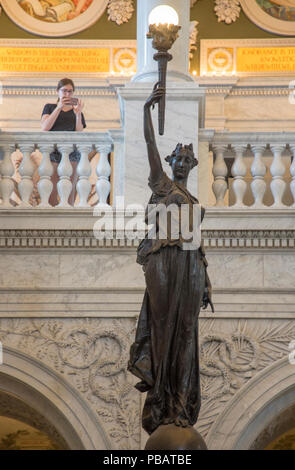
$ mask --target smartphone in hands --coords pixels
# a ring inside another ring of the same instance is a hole
[[[78,98],[74,98],[74,97],[70,99],[70,103],[72,106],[76,106],[78,103]]]

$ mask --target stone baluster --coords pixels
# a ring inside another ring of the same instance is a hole
[[[285,145],[272,145],[271,149],[274,155],[273,162],[270,169],[273,178],[270,185],[271,189],[274,199],[274,203],[272,207],[276,207],[280,208],[286,206],[282,203],[282,199],[286,188],[286,182],[284,181],[284,177],[286,170],[285,166],[282,159],[282,154],[285,149]]]
[[[234,178],[233,185],[233,189],[236,199],[236,201],[233,207],[239,208],[240,207],[245,207],[245,204],[243,203],[245,194],[247,189],[247,184],[245,178],[247,172],[247,168],[243,158],[243,152],[247,149],[247,145],[235,145],[234,148],[236,155],[234,163],[232,167],[231,172]]]
[[[50,160],[50,153],[52,149],[52,144],[42,144],[37,146],[42,154],[42,158],[41,163],[38,170],[39,172],[40,179],[37,185],[40,196],[41,201],[38,207],[41,208],[48,208],[53,207],[49,203],[49,198],[51,194],[53,188],[53,184],[51,180],[51,177],[53,173],[53,168],[52,164]]]
[[[108,160],[108,156],[111,151],[111,145],[105,145],[103,146],[98,146],[98,150],[100,154],[100,156],[96,171],[98,178],[96,185],[96,189],[98,196],[99,201],[97,206],[106,206],[104,205],[110,206],[107,204],[107,200],[110,193],[111,187],[110,183],[109,178],[111,174],[111,167]]]
[[[80,201],[77,207],[82,208],[90,208],[88,201],[89,195],[91,191],[91,184],[89,178],[91,174],[91,167],[88,156],[92,149],[92,147],[87,145],[83,146],[81,145],[79,149],[81,156],[79,163],[77,167],[77,174],[79,178],[77,185],[77,193],[78,191]]]
[[[293,207],[295,207],[295,145],[291,145],[293,146],[290,146],[291,152],[292,150],[293,160],[290,169],[290,173],[292,177],[292,181],[291,182],[290,187],[294,202]]]
[[[62,155],[61,163],[58,165],[57,172],[60,178],[57,186],[58,194],[60,198],[60,202],[56,207],[63,208],[69,208],[73,207],[67,202],[71,193],[72,187],[72,183],[70,179],[71,175],[72,175],[73,169],[69,159],[69,154],[73,149],[73,145],[69,144],[61,144],[58,148]]]
[[[15,169],[11,159],[11,155],[15,150],[15,144],[8,144],[3,147],[4,153],[4,158],[2,162],[1,170],[2,174],[1,185],[1,192],[2,200],[1,209],[6,208],[11,208],[13,207],[10,202],[10,198],[13,192],[14,188],[14,183],[11,177],[14,175]]]
[[[19,207],[28,208],[32,207],[29,201],[34,188],[33,179],[32,179],[35,169],[35,167],[31,159],[31,155],[34,150],[34,145],[30,144],[20,144],[20,150],[23,154],[23,158],[21,164],[19,168],[19,173],[21,177],[21,181],[18,185],[18,188],[21,200]]]
[[[265,146],[261,145],[253,145],[252,149],[254,153],[254,159],[253,163],[251,167],[251,172],[253,179],[251,183],[251,187],[254,198],[254,203],[251,208],[262,208],[266,206],[263,203],[263,199],[265,194],[266,188],[265,176],[266,172],[266,167],[263,161],[262,156],[265,150]]]
[[[213,168],[214,182],[212,187],[216,200],[216,205],[221,207],[225,206],[224,200],[228,186],[226,180],[228,174],[228,170],[224,158],[224,153],[228,147],[224,145],[215,145],[213,148],[216,155],[215,164],[214,162]]]

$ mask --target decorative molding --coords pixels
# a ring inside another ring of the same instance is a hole
[[[190,24],[190,30],[189,41],[190,45],[189,54],[189,59],[192,60],[193,56],[195,50],[197,50],[197,44],[196,46],[198,34],[198,26],[199,22],[197,21],[191,21]]]
[[[56,91],[55,87],[49,88],[42,88],[37,89],[31,86],[29,87],[21,86],[23,87],[18,87],[14,86],[4,85],[3,88],[3,95],[12,96],[19,96],[17,95],[26,96],[56,96]],[[104,87],[102,88],[81,88],[77,91],[76,95],[81,96],[116,96],[116,91],[111,88]]]
[[[129,21],[132,17],[134,11],[133,0],[109,0],[108,6],[107,8],[108,18],[110,21],[114,21],[116,24],[120,25]]]
[[[136,47],[136,40],[110,40],[106,39],[94,40],[80,40],[77,44],[77,40],[69,39],[47,39],[43,38],[33,39],[20,39],[0,38],[0,47],[35,47],[39,48],[42,47],[46,48],[50,47],[59,48],[76,48],[77,46],[80,48],[98,48],[111,47],[115,48],[128,47]]]
[[[77,249],[81,249],[94,250],[100,248],[136,248],[140,242],[140,238],[130,238],[125,237],[120,239],[105,239],[99,240],[94,237],[92,230],[0,230],[0,250],[15,249],[40,249],[55,250],[64,249],[68,250]],[[225,249],[231,250],[244,249],[277,249],[281,250],[294,249],[295,245],[295,230],[202,230],[203,247],[214,250]]]
[[[263,369],[288,355],[288,345],[295,337],[295,322],[270,320],[252,322],[247,320],[241,321],[225,321],[221,324],[210,320],[200,320],[200,363],[202,398],[202,404],[200,416],[198,422],[198,429],[205,438],[211,427],[226,406],[230,399],[251,379]]]
[[[22,318],[0,319],[0,338],[5,348],[11,348],[37,360],[64,380],[80,395],[96,416],[103,430],[110,440],[112,449],[138,449],[140,444],[140,396],[133,388],[134,380],[126,371],[129,349],[134,337],[135,327],[135,318],[113,319],[83,317],[82,319],[62,318],[49,319],[45,318],[28,319]],[[288,355],[288,346],[295,336],[294,321],[274,320],[212,320],[200,318],[200,364],[202,399],[201,411],[197,427],[205,438],[234,395],[241,393],[244,387],[262,371]]]
[[[84,319],[4,319],[0,320],[0,339],[4,346],[18,350],[42,362],[66,379],[74,389],[78,391],[96,415],[99,422],[103,424],[103,430],[109,437],[112,444],[112,449],[138,449],[140,436],[139,399],[138,393],[134,389],[134,380],[126,371],[128,359],[129,348],[134,336],[135,320],[111,320],[82,318]]]
[[[239,18],[241,9],[239,0],[215,0],[215,5],[214,10],[218,19],[218,22],[225,22],[226,24],[230,24],[234,22]]]
[[[288,86],[284,87],[271,86],[267,87],[242,87],[236,86],[218,85],[206,83],[203,79],[199,86],[206,88],[206,95],[246,96],[290,96],[290,90]],[[31,86],[18,86],[3,84],[3,96],[56,96],[56,91],[54,86],[44,88]],[[80,86],[77,95],[85,97],[92,96],[116,96],[117,94],[112,84],[108,87],[105,86],[97,88],[93,88]],[[192,46],[190,50],[192,54],[196,47],[192,42]]]
[[[19,96],[17,95],[26,96],[56,96],[56,91],[55,87],[49,88],[34,87],[30,86],[29,87],[21,86],[23,87],[18,87],[11,85],[3,85],[3,95],[10,96]],[[116,91],[112,87],[92,88],[84,88],[84,89],[80,87],[76,94],[76,95],[85,97],[92,96],[116,96]]]
[[[275,87],[271,88],[271,87],[254,88],[256,87],[250,88],[244,88],[240,87],[242,88],[235,88],[230,91],[230,95],[233,96],[289,96],[290,94],[290,89],[287,87],[278,87],[280,88]]]
[[[206,230],[202,232],[203,243],[206,248],[214,249],[218,249],[222,248],[231,249],[245,248],[250,249],[290,249],[295,247],[295,230],[290,230],[286,231],[282,230],[246,230],[236,231],[232,230],[210,231]]]
[[[240,4],[240,0],[215,0],[215,5],[214,10],[219,22],[223,21],[227,24],[230,24],[234,22],[239,18],[241,10]],[[190,4],[191,8],[192,8],[198,0],[190,0]]]
[[[199,85],[206,87],[206,95],[212,95],[235,96],[290,96],[290,89],[288,86],[284,87],[271,86],[267,87],[266,86],[258,87],[253,86],[245,87],[234,85],[230,87],[227,85],[218,85],[212,84],[203,81]]]

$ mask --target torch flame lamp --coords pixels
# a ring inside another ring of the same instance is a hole
[[[173,45],[179,35],[178,33],[182,26],[173,23],[178,23],[178,16],[176,12],[173,8],[166,5],[162,5],[152,10],[149,19],[149,31],[146,38],[153,39],[152,47],[158,51],[153,57],[158,63],[158,78],[159,86],[164,88],[166,90],[167,63],[172,60],[172,56],[168,51]],[[158,106],[159,120],[159,135],[164,135],[165,113],[165,94],[159,102]],[[169,13],[172,13],[171,23],[162,23],[162,18],[169,19]]]

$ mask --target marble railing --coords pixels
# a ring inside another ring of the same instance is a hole
[[[38,133],[27,132],[5,133],[0,133],[0,147],[2,155],[0,161],[0,209],[29,208],[70,208],[75,207],[84,209],[99,204],[108,204],[111,190],[111,184],[110,179],[112,172],[110,156],[114,146],[114,139],[111,132],[102,133],[36,132]],[[55,160],[50,156],[54,152],[59,154]],[[55,191],[55,202],[51,202]]]
[[[216,207],[223,207],[259,209],[282,209],[295,208],[295,134],[290,132],[253,133],[214,132],[208,140],[208,148],[213,152],[212,169],[214,181],[212,187]]]

